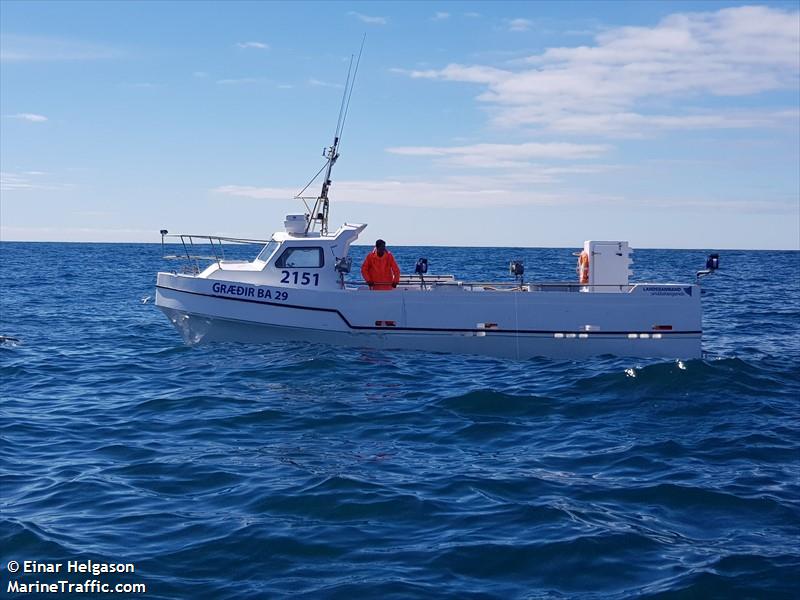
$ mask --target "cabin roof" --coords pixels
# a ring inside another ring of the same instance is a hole
[[[367,224],[353,224],[345,223],[336,230],[333,234],[322,236],[319,232],[299,233],[289,233],[285,231],[278,231],[271,237],[276,242],[295,241],[334,242],[343,240],[348,240],[352,241],[358,238],[359,234],[366,228]]]

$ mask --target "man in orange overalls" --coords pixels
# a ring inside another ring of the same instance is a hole
[[[380,239],[376,241],[374,250],[368,254],[361,268],[363,278],[372,290],[390,290],[398,286],[400,275],[400,270],[392,254],[387,250],[385,241]]]

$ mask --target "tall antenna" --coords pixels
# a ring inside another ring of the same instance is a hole
[[[328,191],[332,183],[331,177],[332,169],[339,156],[339,148],[348,112],[354,86],[363,50],[366,34],[364,34],[358,56],[355,63],[355,68],[353,68],[354,55],[351,55],[334,138],[332,145],[323,150],[323,156],[327,161],[312,179],[295,197],[305,201],[302,195],[324,170],[325,174],[320,193],[315,200],[313,208],[310,212],[306,227],[306,233],[313,229],[319,222],[321,235],[327,235],[328,231],[329,205]]]

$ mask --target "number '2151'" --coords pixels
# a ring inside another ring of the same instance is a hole
[[[281,283],[292,283],[302,285],[309,285],[318,286],[319,280],[319,274],[316,273],[312,274],[305,272],[300,273],[296,271],[292,272],[284,270],[280,272],[282,273]]]

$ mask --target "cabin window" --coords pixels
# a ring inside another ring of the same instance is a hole
[[[324,263],[322,247],[288,247],[277,260],[274,265],[278,268],[321,268]]]
[[[268,262],[268,261],[275,251],[280,245],[280,243],[272,239],[262,250],[257,257],[256,259],[264,262]]]

